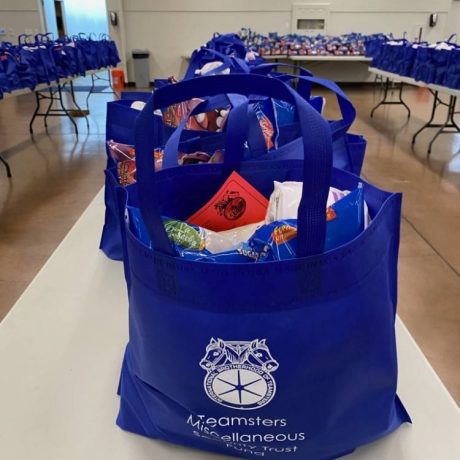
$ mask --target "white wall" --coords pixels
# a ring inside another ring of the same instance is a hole
[[[292,0],[122,0],[126,56],[128,64],[130,63],[130,51],[134,48],[145,48],[151,51],[151,76],[162,77],[183,72],[185,64],[180,56],[186,55],[209,39],[213,32],[237,32],[243,25],[262,33],[276,31],[282,34],[290,32],[290,23]],[[424,27],[424,39],[432,41],[444,38],[446,29],[451,0],[316,0],[316,2],[330,3],[330,17],[327,32],[331,34],[337,34],[355,31],[366,33],[381,32],[392,32],[397,36],[407,32],[410,39],[417,34],[419,25]],[[439,24],[431,30],[428,26],[428,17],[431,12],[439,12]],[[114,0],[108,0],[109,9]],[[129,70],[130,80],[133,73]]]
[[[446,35],[449,36],[450,34],[457,33],[459,37],[458,38],[457,42],[460,43],[460,1],[452,1],[450,11],[448,17],[446,29]]]
[[[0,41],[9,41],[16,42],[17,38],[17,35],[24,33],[35,34],[43,31],[43,20],[39,6],[39,0],[0,0],[0,28],[4,28],[7,32],[5,36],[0,36]]]

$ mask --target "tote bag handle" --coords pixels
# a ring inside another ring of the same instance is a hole
[[[244,142],[247,139],[252,151],[266,153],[267,151],[263,134],[256,118],[255,123],[247,117],[257,117],[253,111],[248,111],[249,107],[247,98],[243,96],[234,94],[228,94],[223,98],[211,98],[198,104],[181,122],[167,141],[164,148],[163,168],[173,167],[178,165],[177,155],[182,134],[188,121],[191,116],[230,104],[233,105],[229,113],[226,124],[226,132],[216,133],[218,135],[225,136],[225,150],[224,163],[239,163],[242,158],[244,150]],[[255,129],[248,133],[248,126],[255,126]],[[206,142],[203,138],[203,143],[205,146]]]
[[[155,91],[136,120],[136,149],[137,181],[140,209],[154,247],[158,251],[175,257],[175,253],[162,223],[160,207],[155,198],[156,173],[154,171],[153,157],[151,153],[160,135],[160,126],[151,123],[154,110],[196,97],[212,96],[221,94],[224,87],[226,92],[248,96],[255,94],[276,98],[293,104],[297,109],[302,133],[304,157],[303,166],[303,191],[298,213],[298,243],[297,256],[302,257],[321,253],[324,247],[326,224],[326,215],[325,211],[332,167],[332,141],[329,127],[325,120],[304,100],[290,87],[277,79],[256,75],[234,74],[198,78],[163,87]],[[239,108],[244,111],[244,103]]]
[[[203,47],[198,50],[195,50],[192,55],[189,66],[184,76],[183,80],[194,78],[196,77],[195,71],[200,68],[202,59],[208,55],[215,56],[216,60],[222,61],[222,65],[212,71],[213,74],[215,74],[229,68],[236,68],[244,73],[249,73],[249,67],[244,60],[227,55],[213,49],[205,48]]]
[[[333,140],[338,136],[345,134],[354,122],[356,117],[356,109],[348,97],[337,84],[329,80],[317,77],[305,76],[298,76],[287,75],[277,77],[286,82],[296,78],[303,82],[309,83],[306,85],[299,86],[298,91],[301,96],[308,101],[311,97],[311,87],[315,84],[331,91],[336,95],[342,117],[342,120],[333,120],[330,124]]]
[[[278,63],[266,63],[260,64],[251,68],[251,73],[254,73],[264,75],[268,74],[274,70],[279,67],[288,68],[292,69],[294,71],[298,71],[299,75],[306,76],[314,76],[311,72],[304,68],[293,64],[285,63]]]

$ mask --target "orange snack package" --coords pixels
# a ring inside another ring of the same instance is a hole
[[[250,184],[235,171],[228,178],[215,195],[201,208],[188,219],[187,223],[202,227],[216,232],[223,231],[250,224],[259,222],[264,220],[266,211],[268,206],[268,200]]]

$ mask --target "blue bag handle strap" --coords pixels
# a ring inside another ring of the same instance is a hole
[[[457,44],[457,33],[452,33],[447,40],[447,44],[448,43],[454,42],[452,43]],[[452,40],[455,38],[455,41]]]
[[[276,98],[292,104],[297,108],[302,134],[304,156],[303,167],[303,176],[304,180],[298,214],[298,240],[297,257],[303,257],[320,253],[324,250],[326,226],[326,216],[325,212],[332,167],[332,142],[329,124],[306,101],[291,88],[279,80],[258,75],[232,74],[185,80],[174,85],[165,86],[154,92],[137,118],[135,131],[136,151],[137,181],[140,209],[154,247],[158,251],[172,256],[176,256],[163,225],[160,208],[155,198],[156,175],[161,173],[154,173],[154,160],[151,153],[161,134],[161,127],[152,123],[152,117],[155,110],[195,97],[207,97],[221,94],[224,88],[226,92],[249,96],[255,94]],[[239,109],[244,110],[243,103]],[[226,135],[232,137],[230,131]]]
[[[299,80],[310,84],[298,88],[299,93],[308,101],[311,97],[311,88],[312,84],[316,84],[325,88],[336,94],[342,117],[342,120],[332,121],[330,124],[333,138],[335,138],[346,133],[355,120],[356,116],[356,109],[348,97],[337,84],[329,80],[317,77],[294,76],[288,75],[286,76],[279,76],[278,78],[284,81],[288,81],[294,78],[298,78]]]
[[[300,75],[305,76],[313,76],[313,74],[302,66],[286,63],[264,63],[258,65],[251,68],[251,73],[255,73],[259,74],[266,75],[274,70],[279,67],[289,68],[295,71],[298,71]]]
[[[208,55],[212,55],[216,57],[216,60],[222,61],[225,66],[220,66],[223,68],[219,70],[215,69],[213,72],[224,70],[226,68],[238,67],[241,68],[242,72],[249,73],[249,68],[244,60],[227,55],[213,49],[202,47],[199,49],[194,51],[191,56],[190,63],[185,75],[184,74],[184,79],[190,79],[195,77],[196,70],[199,69],[201,64],[200,61],[203,57],[207,57]]]
[[[225,150],[224,163],[231,163],[240,162],[242,158],[244,150],[244,145],[247,134],[249,144],[252,150],[260,155],[266,152],[265,140],[257,119],[252,110],[250,112],[247,98],[240,95],[232,94],[227,94],[224,99],[220,98],[213,98],[199,104],[183,119],[174,132],[167,141],[164,148],[163,164],[163,168],[170,168],[178,165],[177,158],[181,136],[190,117],[194,115],[230,104],[234,107],[229,112],[227,120],[227,131],[232,133],[231,137],[225,136]],[[252,122],[252,126],[256,126],[260,128],[251,133],[247,133],[249,124],[247,118],[253,114],[255,118]],[[244,103],[245,108],[235,109]]]
[[[18,43],[19,45],[23,45],[28,44],[26,39],[28,39],[33,36],[29,34],[22,34],[18,35]],[[24,42],[22,42],[22,39],[24,39]]]

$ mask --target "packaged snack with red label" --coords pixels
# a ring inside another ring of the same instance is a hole
[[[209,229],[215,231],[223,231],[249,224],[258,222],[264,219],[268,204],[268,200],[250,184],[237,173],[233,172],[214,196],[200,209],[187,220],[188,223]]]

